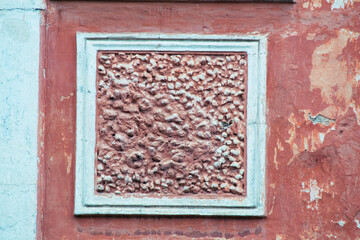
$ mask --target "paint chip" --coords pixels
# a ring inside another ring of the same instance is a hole
[[[318,123],[323,124],[327,126],[329,126],[331,122],[335,122],[335,120],[333,119],[331,119],[327,117],[320,114],[318,114],[314,117],[313,118],[309,112],[309,118],[313,123],[314,125]]]
[[[360,221],[357,219],[355,219],[354,221],[356,224],[358,226],[356,227],[360,229]]]
[[[314,210],[318,210],[318,200],[322,199],[322,195],[323,189],[319,187],[318,188],[317,181],[315,180],[310,180],[309,184],[307,189],[305,189],[305,185],[303,181],[302,184],[302,188],[304,189],[300,191],[302,192],[309,193],[309,196],[310,198],[308,202],[307,208],[310,209]]]

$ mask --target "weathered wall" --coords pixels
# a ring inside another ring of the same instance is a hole
[[[135,3],[113,2],[50,2],[48,8],[46,38],[46,86],[40,90],[45,94],[45,136],[41,143],[45,150],[42,160],[45,190],[41,198],[44,210],[39,217],[44,220],[39,237],[46,239],[180,239],[193,238],[214,239],[218,238],[241,239],[360,239],[360,183],[359,179],[360,133],[360,31],[360,2],[336,0],[299,0],[297,4],[205,3]],[[131,217],[73,217],[74,200],[76,111],[76,44],[75,35],[77,31],[92,32],[148,32],[212,34],[264,34],[268,35],[267,121],[268,125],[267,148],[267,218],[247,218]]]
[[[39,71],[40,25],[41,10],[44,6],[41,0],[6,1],[0,1],[0,110],[0,198],[1,203],[0,212],[0,239],[35,239],[37,208],[37,139]]]

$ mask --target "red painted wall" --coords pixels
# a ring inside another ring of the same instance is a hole
[[[324,0],[299,0],[296,4],[258,3],[142,3],[112,2],[79,2],[49,1],[44,21],[43,41],[44,75],[41,86],[40,171],[38,221],[38,239],[190,239],[194,238],[209,239],[360,239],[360,127],[360,4],[358,0],[344,2],[341,8],[337,10],[338,3]],[[73,217],[74,201],[76,110],[76,35],[77,31],[90,32],[128,32],[222,34],[264,34],[268,35],[267,98],[267,218],[165,217]],[[309,118],[309,113],[313,117],[319,114],[333,120],[315,124]]]

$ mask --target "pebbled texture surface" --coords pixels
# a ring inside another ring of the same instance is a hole
[[[97,93],[97,133],[96,158],[97,180],[96,191],[100,192],[121,194],[126,193],[154,193],[180,195],[188,193],[211,194],[229,193],[244,195],[245,149],[246,119],[245,114],[246,104],[246,53],[233,54],[227,53],[217,55],[194,53],[185,54],[171,53],[132,53],[116,52],[112,53],[98,52]]]

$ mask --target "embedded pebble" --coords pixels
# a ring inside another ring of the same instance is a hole
[[[116,79],[114,80],[114,84],[121,86],[125,86],[129,85],[130,82],[126,79],[122,78],[123,79]]]
[[[103,189],[105,189],[103,185],[99,184],[98,186],[97,184],[97,191],[101,192],[105,190]]]
[[[172,90],[173,88],[174,90],[174,84],[173,83],[169,83],[168,85],[168,89]]]
[[[231,149],[230,152],[232,154],[236,156],[240,155],[240,150]]]
[[[104,166],[102,164],[98,164],[97,166],[97,170],[101,171],[104,170]]]
[[[175,113],[174,114],[166,118],[165,117],[165,121],[172,122],[181,123],[184,121],[177,115],[179,114]]]
[[[231,188],[229,188],[231,192],[237,194],[241,194],[243,191],[244,190],[239,187],[231,186],[229,187]]]
[[[212,183],[211,186],[211,188],[216,190],[217,188],[218,190],[218,184],[216,183]]]
[[[238,180],[242,179],[244,177],[240,174],[236,174],[238,175],[235,175],[235,178]]]
[[[236,161],[236,158],[232,157],[233,156],[229,156],[228,159],[232,162]]]
[[[230,165],[230,167],[236,168],[240,168],[240,163],[236,162],[232,162]]]

